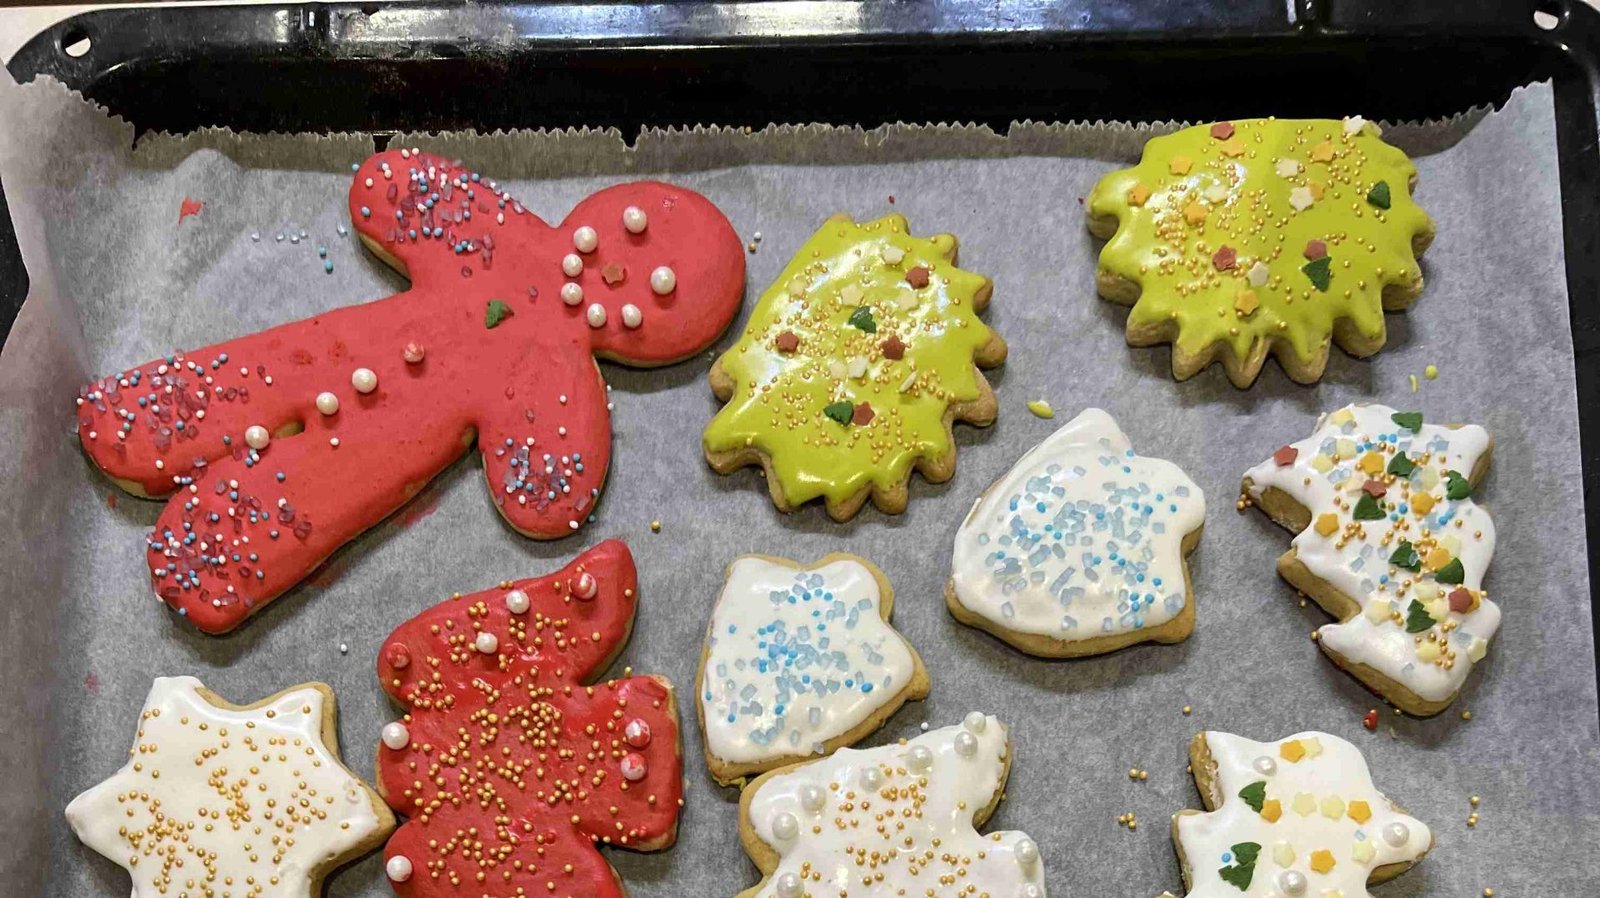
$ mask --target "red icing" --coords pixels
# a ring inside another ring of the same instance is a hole
[[[742,245],[726,218],[700,194],[656,181],[623,184],[592,194],[555,228],[462,169],[434,155],[376,154],[355,173],[349,203],[360,236],[399,261],[413,282],[407,292],[150,363],[89,385],[80,392],[79,428],[85,451],[108,475],[153,497],[173,494],[150,540],[147,556],[157,594],[207,632],[227,631],[303,578],[338,547],[378,523],[477,441],[495,506],[513,527],[534,538],[565,537],[586,520],[605,481],[611,442],[606,388],[591,355],[642,365],[666,364],[694,354],[713,342],[737,313],[745,278]],[[608,285],[601,273],[608,264],[648,272],[665,264],[676,274],[676,289],[659,297],[644,276]],[[586,224],[600,237],[576,280],[564,276],[561,259],[574,251],[572,232]],[[243,433],[254,424],[278,433],[253,464]],[[362,366],[377,373],[377,389],[362,395],[351,386],[351,373]],[[485,327],[486,304],[496,298],[515,309],[492,330]],[[628,205],[647,212],[646,230],[629,234],[621,220]],[[583,286],[584,302],[567,307],[559,295],[569,279]],[[340,411],[325,417],[314,403],[323,390],[337,395]],[[604,327],[591,328],[585,310],[596,301],[608,310]],[[625,326],[621,306],[633,303],[644,315],[638,328]],[[427,347],[420,361],[407,362],[406,347]],[[411,174],[434,170],[425,190]],[[443,229],[439,238],[419,236],[424,227]]]
[[[482,894],[622,898],[623,888],[594,843],[649,849],[667,846],[675,838],[683,778],[672,689],[659,677],[630,677],[585,688],[582,684],[606,666],[628,637],[637,598],[635,566],[625,544],[614,539],[594,547],[555,574],[447,600],[398,627],[386,642],[376,670],[384,689],[407,710],[408,746],[397,751],[379,744],[377,768],[380,790],[397,813],[411,816],[388,841],[385,859],[404,854],[412,863],[413,875],[393,888],[404,898],[466,898]],[[571,583],[584,571],[593,575],[599,591],[592,601],[577,602],[568,595]],[[527,593],[531,607],[523,614],[510,613],[503,598],[513,587]],[[489,656],[473,648],[480,630],[498,637],[498,653]],[[646,739],[626,740],[628,723],[641,720]],[[410,662],[397,670],[390,661],[403,647]],[[625,767],[644,776],[630,783],[622,773]]]

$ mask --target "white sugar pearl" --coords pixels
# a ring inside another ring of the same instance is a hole
[[[881,770],[875,765],[864,768],[861,773],[860,778],[861,785],[868,790],[876,790],[882,785],[883,777]]]
[[[955,751],[959,756],[970,758],[976,754],[978,747],[978,741],[972,733],[963,730],[955,736],[954,745]]]
[[[1393,847],[1402,847],[1409,841],[1410,831],[1406,824],[1397,822],[1386,825],[1382,831],[1384,840]]]
[[[406,857],[402,855],[396,855],[388,860],[385,865],[386,874],[393,882],[405,882],[412,876],[413,870],[412,862]]]
[[[351,384],[359,393],[368,394],[376,389],[378,380],[375,372],[367,368],[357,368],[351,375]]]
[[[933,761],[933,755],[931,750],[925,746],[913,746],[908,753],[908,765],[913,769],[924,770],[931,766]]]
[[[560,294],[561,298],[564,303],[569,306],[577,306],[583,301],[584,295],[582,287],[578,284],[574,282],[568,282],[561,287]]]
[[[619,767],[620,772],[624,779],[630,782],[636,782],[644,778],[647,773],[647,767],[643,756],[637,753],[629,753],[622,758]]]
[[[779,839],[785,841],[794,839],[799,834],[799,821],[792,813],[780,812],[772,820],[772,832]]]
[[[602,328],[606,324],[607,318],[607,314],[604,306],[599,303],[591,303],[586,310],[586,318],[589,325],[593,328]]]
[[[1017,861],[1024,866],[1031,866],[1039,860],[1039,852],[1036,844],[1032,839],[1024,838],[1015,844],[1014,852]]]
[[[1043,898],[1044,894],[1038,885],[1031,883],[1026,883],[1019,892],[1020,898]]]
[[[597,593],[598,585],[596,578],[590,572],[584,572],[579,575],[573,586],[573,592],[576,598],[587,601],[593,599]]]
[[[496,652],[498,648],[498,638],[492,633],[486,631],[478,633],[474,644],[477,651],[486,654],[491,654]]]
[[[981,733],[985,731],[987,723],[986,715],[980,712],[971,712],[964,718],[963,725],[965,729],[973,733]]]
[[[1278,888],[1287,895],[1303,895],[1306,891],[1308,883],[1304,874],[1294,870],[1286,870],[1278,874]]]
[[[528,611],[530,604],[529,596],[523,590],[513,589],[506,594],[504,598],[507,609],[514,614],[522,614]]]
[[[628,206],[623,212],[622,219],[624,227],[629,233],[636,234],[642,233],[648,227],[648,219],[646,213],[637,206]]]
[[[319,412],[324,415],[333,415],[339,410],[340,402],[337,396],[331,392],[322,392],[315,398],[315,404]]]
[[[584,264],[582,259],[577,253],[570,253],[563,257],[561,265],[563,272],[569,277],[578,277],[582,272],[584,268]]]
[[[573,242],[575,247],[579,252],[586,253],[594,252],[598,243],[598,236],[594,228],[587,226],[581,226],[573,232]]]
[[[1255,759],[1253,763],[1254,769],[1261,774],[1266,776],[1270,776],[1276,774],[1277,766],[1275,760],[1267,756],[1260,756]]]
[[[676,274],[670,267],[660,266],[652,271],[650,277],[650,284],[653,292],[659,295],[665,295],[673,292],[676,285]]]
[[[774,881],[774,888],[777,898],[801,898],[804,888],[803,884],[798,875],[792,872],[785,872]]]
[[[244,437],[246,444],[252,448],[258,450],[266,448],[270,442],[270,434],[265,427],[258,425],[252,425],[246,429]]]
[[[799,797],[802,807],[809,811],[816,812],[822,809],[826,800],[826,794],[823,789],[817,786],[807,784],[800,789]]]
[[[410,738],[409,732],[405,725],[399,722],[391,722],[382,727],[381,738],[384,745],[393,750],[399,750],[404,748],[409,744]]]
[[[625,304],[621,310],[622,319],[625,326],[630,329],[636,329],[642,324],[643,314],[639,307],[633,304]]]

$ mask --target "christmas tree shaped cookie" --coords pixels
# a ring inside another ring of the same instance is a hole
[[[1243,503],[1256,505],[1297,536],[1277,564],[1280,575],[1340,620],[1318,629],[1318,644],[1333,661],[1401,709],[1416,715],[1438,714],[1453,701],[1474,665],[1483,658],[1500,621],[1500,611],[1481,586],[1495,545],[1495,529],[1487,511],[1476,504],[1472,494],[1489,467],[1493,441],[1481,426],[1426,424],[1420,412],[1400,412],[1383,405],[1351,405],[1321,417],[1311,437],[1282,447],[1243,476]]]
[[[128,870],[134,898],[227,895],[255,898],[317,898],[325,874],[379,846],[394,827],[394,817],[375,792],[344,766],[339,758],[333,694],[325,684],[308,682],[247,706],[231,705],[191,677],[156,678],[139,719],[137,738],[126,765],[114,775],[75,798],[66,808],[67,821],[84,844]]]
[[[1207,812],[1183,810],[1173,817],[1173,836],[1189,898],[1370,898],[1367,885],[1390,880],[1418,862],[1433,845],[1428,826],[1402,812],[1376,788],[1361,752],[1349,742],[1326,733],[1304,732],[1275,743],[1260,743],[1227,733],[1207,732],[1196,735],[1190,746],[1190,766]]]
[[[1179,642],[1193,631],[1195,612],[1186,556],[1198,543],[1204,519],[1204,493],[1175,463],[1139,455],[1108,412],[1091,407],[1032,449],[978,498],[957,532],[946,604],[957,620],[984,630],[1029,653],[1047,657],[1074,657],[1107,652],[1141,641]]]
[[[913,467],[934,483],[953,476],[957,451],[950,428],[957,419],[985,427],[996,417],[996,399],[979,369],[1003,362],[1006,344],[979,319],[993,288],[988,278],[956,267],[957,240],[949,234],[913,238],[905,218],[897,214],[859,225],[843,214],[832,217],[805,243],[760,299],[740,340],[714,364],[709,380],[715,396],[727,403],[704,430],[703,448],[710,465],[722,474],[756,463],[763,466],[774,505],[786,512],[820,497],[835,520],[852,518],[868,498],[884,513],[902,513],[908,500],[908,480]]]
[[[830,757],[762,774],[740,795],[741,841],[763,874],[762,883],[740,894],[739,898],[895,898],[967,898],[981,895],[1044,898],[1044,873],[1038,845],[1020,831],[981,834],[976,830],[991,816],[1003,794],[1011,759],[1007,729],[997,718],[974,712],[961,725],[932,730],[911,740],[867,750],[842,749]]]
[[[1126,324],[1127,341],[1136,347],[1171,342],[1173,375],[1181,381],[1219,359],[1236,387],[1250,386],[1270,353],[1292,379],[1308,384],[1321,378],[1332,341],[1354,357],[1370,356],[1386,343],[1384,312],[1405,310],[1421,291],[1424,279],[1417,260],[1434,236],[1430,218],[1410,199],[1416,170],[1403,152],[1381,141],[1377,126],[1358,117],[1341,121],[1253,119],[1193,127],[1148,141],[1139,165],[1104,176],[1086,200],[1090,231],[1107,242],[1099,256],[1098,289],[1106,299],[1133,306]]]
[[[886,577],[875,565],[854,555],[832,554],[809,566],[767,556],[743,555],[728,566],[725,584],[712,613],[696,682],[708,764],[715,779],[724,784],[853,743],[878,728],[907,700],[925,698],[929,688],[928,674],[912,645],[888,624],[895,596]]]

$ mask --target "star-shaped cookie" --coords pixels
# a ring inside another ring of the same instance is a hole
[[[1413,866],[1433,845],[1428,826],[1402,812],[1375,787],[1362,752],[1346,740],[1325,733],[1303,732],[1274,743],[1261,743],[1222,732],[1202,732],[1190,744],[1190,765],[1207,812],[1184,810],[1173,817],[1173,836],[1189,898],[1369,898],[1367,884],[1385,882]]]
[[[741,842],[764,875],[762,883],[740,894],[739,898],[898,898],[971,898],[984,895],[1044,898],[1044,869],[1038,845],[1023,832],[978,833],[998,805],[1009,773],[1011,755],[1008,730],[997,718],[973,711],[962,724],[933,730],[908,741],[866,750],[842,749],[830,757],[762,774],[740,795]]]
[[[1271,353],[1293,380],[1309,384],[1322,376],[1333,341],[1354,357],[1376,353],[1386,342],[1385,312],[1405,310],[1423,289],[1423,275],[1417,260],[1434,237],[1430,219],[1410,198],[1417,170],[1403,152],[1383,141],[1375,124],[1354,116],[1343,120],[1251,119],[1197,126],[1149,140],[1138,166],[1104,176],[1085,202],[1091,233],[1108,241],[1100,254],[1097,285],[1106,300],[1133,306],[1126,323],[1126,341],[1135,347],[1172,342],[1172,374],[1181,381],[1219,360],[1236,387],[1249,387]]]
[[[785,559],[759,555],[740,556],[728,566],[725,584],[712,612],[697,680],[698,705],[710,771],[722,784],[849,745],[878,728],[907,700],[925,698],[930,685],[927,672],[911,644],[888,623],[895,595],[884,573],[859,556],[835,553],[807,567]]]
[[[1420,412],[1400,412],[1383,405],[1350,405],[1321,417],[1312,436],[1281,448],[1245,474],[1242,487],[1244,503],[1257,505],[1278,523],[1298,534],[1278,563],[1279,574],[1340,620],[1318,629],[1318,645],[1337,664],[1404,711],[1417,715],[1438,714],[1454,700],[1474,665],[1483,658],[1500,621],[1500,611],[1481,586],[1496,543],[1493,521],[1471,496],[1489,467],[1493,441],[1481,426],[1426,424]]]
[[[394,828],[394,818],[377,794],[343,765],[338,755],[333,694],[327,685],[309,682],[245,707],[231,705],[190,677],[156,678],[145,704],[129,762],[114,775],[75,798],[66,808],[67,820],[82,843],[124,867],[131,874],[133,898],[172,898],[181,894],[242,898],[308,898],[320,894],[323,877],[337,867],[377,847]]]
[[[1175,463],[1139,455],[1107,412],[1090,407],[1023,456],[1012,469],[979,496],[956,534],[946,605],[958,620],[986,631],[1029,653],[1047,657],[1074,657],[1110,651],[1141,641],[1178,642],[1190,635],[1196,618],[1186,556],[1198,543],[1204,519],[1204,493]]]

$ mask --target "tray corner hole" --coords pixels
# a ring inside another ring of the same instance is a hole
[[[1533,6],[1532,18],[1536,27],[1544,31],[1554,31],[1563,25],[1567,19],[1568,11],[1565,0],[1536,0]]]
[[[67,56],[76,59],[80,59],[88,55],[92,47],[91,39],[88,33],[80,26],[73,25],[63,32],[60,39],[60,50]]]

